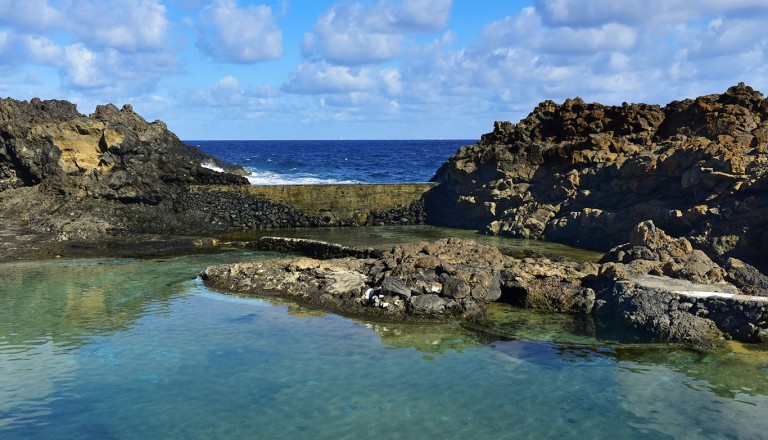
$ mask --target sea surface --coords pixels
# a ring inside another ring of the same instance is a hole
[[[292,184],[357,183],[404,183],[429,181],[438,169],[460,146],[474,144],[476,140],[375,140],[257,141],[201,141],[189,140],[185,142],[219,158],[241,165],[250,173],[248,177],[253,185]]]
[[[438,438],[443,439],[764,439],[768,430],[768,355],[764,347],[733,344],[719,351],[696,351],[673,345],[642,343],[568,315],[540,314],[499,305],[490,308],[490,326],[480,329],[456,325],[398,325],[361,321],[268,299],[231,296],[206,288],[195,276],[209,264],[277,258],[282,254],[237,251],[150,259],[95,259],[0,263],[0,439],[351,439],[371,438],[392,439]],[[370,228],[353,228],[346,231],[392,238],[392,233],[372,233]],[[418,229],[401,236],[418,239]]]

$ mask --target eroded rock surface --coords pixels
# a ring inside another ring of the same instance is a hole
[[[561,104],[545,101],[520,123],[499,122],[477,144],[463,147],[440,168],[432,180],[442,183],[426,199],[428,223],[484,230],[494,234],[551,240],[604,251],[624,242],[635,224],[649,219],[675,237],[686,237],[701,250],[723,262],[731,255],[759,265],[768,266],[768,225],[762,220],[768,216],[768,100],[747,85],[739,84],[722,93],[673,102],[665,106],[638,104],[609,106],[570,99]]]
[[[635,226],[629,242],[613,249],[598,263],[540,258],[515,258],[501,254],[497,249],[454,238],[428,243],[397,246],[383,253],[369,254],[360,249],[271,237],[265,243],[281,250],[305,250],[316,255],[361,255],[365,258],[346,257],[323,260],[305,258],[209,267],[200,275],[208,285],[233,292],[286,297],[307,304],[354,316],[396,321],[451,320],[483,321],[487,303],[498,301],[533,309],[592,315],[597,319],[612,318],[656,340],[685,342],[706,347],[725,337],[751,342],[768,342],[768,293],[756,289],[768,281],[754,267],[734,258],[723,268],[683,238],[673,238],[647,220]]]
[[[564,310],[588,310],[581,299],[583,293],[578,280],[598,271],[594,263],[562,262],[550,266],[545,261],[519,260],[501,254],[497,249],[454,238],[429,243],[397,246],[375,258],[341,258],[326,260],[303,258],[291,261],[262,262],[208,267],[201,276],[210,285],[234,292],[282,296],[349,315],[371,317],[388,320],[482,320],[485,316],[485,304],[501,299],[526,303],[531,308],[543,303]]]

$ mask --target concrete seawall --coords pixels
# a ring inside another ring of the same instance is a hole
[[[194,186],[190,188],[190,205],[185,209],[198,209],[197,205],[217,205],[219,211],[226,211],[229,218],[243,218],[242,225],[234,225],[238,228],[259,228],[305,226],[338,226],[392,224],[415,224],[424,222],[423,195],[437,184],[431,183],[408,183],[404,184],[338,184],[316,185],[232,186]],[[283,218],[277,225],[253,218],[257,213],[262,219]],[[287,219],[284,213],[289,211],[291,215]],[[262,202],[254,205],[255,200]],[[294,223],[290,218],[297,218]]]

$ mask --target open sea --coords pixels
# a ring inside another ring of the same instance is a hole
[[[248,177],[253,185],[288,184],[360,183],[397,183],[429,181],[440,166],[461,146],[475,143],[475,140],[407,140],[261,141],[200,141],[190,140],[185,142],[219,158],[241,165],[250,173]]]
[[[287,257],[276,253],[221,249],[216,253],[137,259],[88,259],[0,263],[0,440],[316,439],[768,439],[768,347],[728,342],[718,350],[702,351],[679,345],[643,342],[632,335],[577,316],[519,310],[507,305],[492,305],[486,327],[453,324],[403,325],[356,320],[271,299],[233,296],[206,288],[195,276],[208,265]],[[408,182],[427,180],[463,141],[220,142],[208,141],[189,143],[248,168],[254,183]],[[532,249],[547,255],[595,260],[596,254],[550,243],[475,235],[471,232],[424,226],[276,230],[269,233],[380,247],[457,235],[478,240],[512,254]]]

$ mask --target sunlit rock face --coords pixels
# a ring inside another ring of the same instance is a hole
[[[60,192],[77,197],[83,196],[143,203],[158,203],[174,192],[173,184],[203,184],[210,183],[227,184],[246,183],[243,178],[227,173],[220,173],[201,166],[200,160],[207,156],[181,142],[161,121],[147,122],[127,104],[121,110],[111,104],[100,106],[89,116],[81,115],[74,105],[66,101],[47,100],[18,101],[8,98],[0,101],[0,190],[29,186],[45,183]],[[236,167],[226,167],[230,171],[237,171]]]
[[[572,98],[560,104],[545,100],[519,123],[499,122],[477,144],[463,147],[440,168],[432,180],[442,184],[426,200],[428,223],[474,228],[501,235],[547,239],[604,251],[624,241],[634,225],[649,219],[675,237],[685,236],[712,256],[738,256],[763,266],[768,243],[768,231],[762,219],[768,212],[766,192],[768,161],[768,100],[747,85],[739,84],[722,93],[673,102],[665,106],[638,104],[607,106]]]

